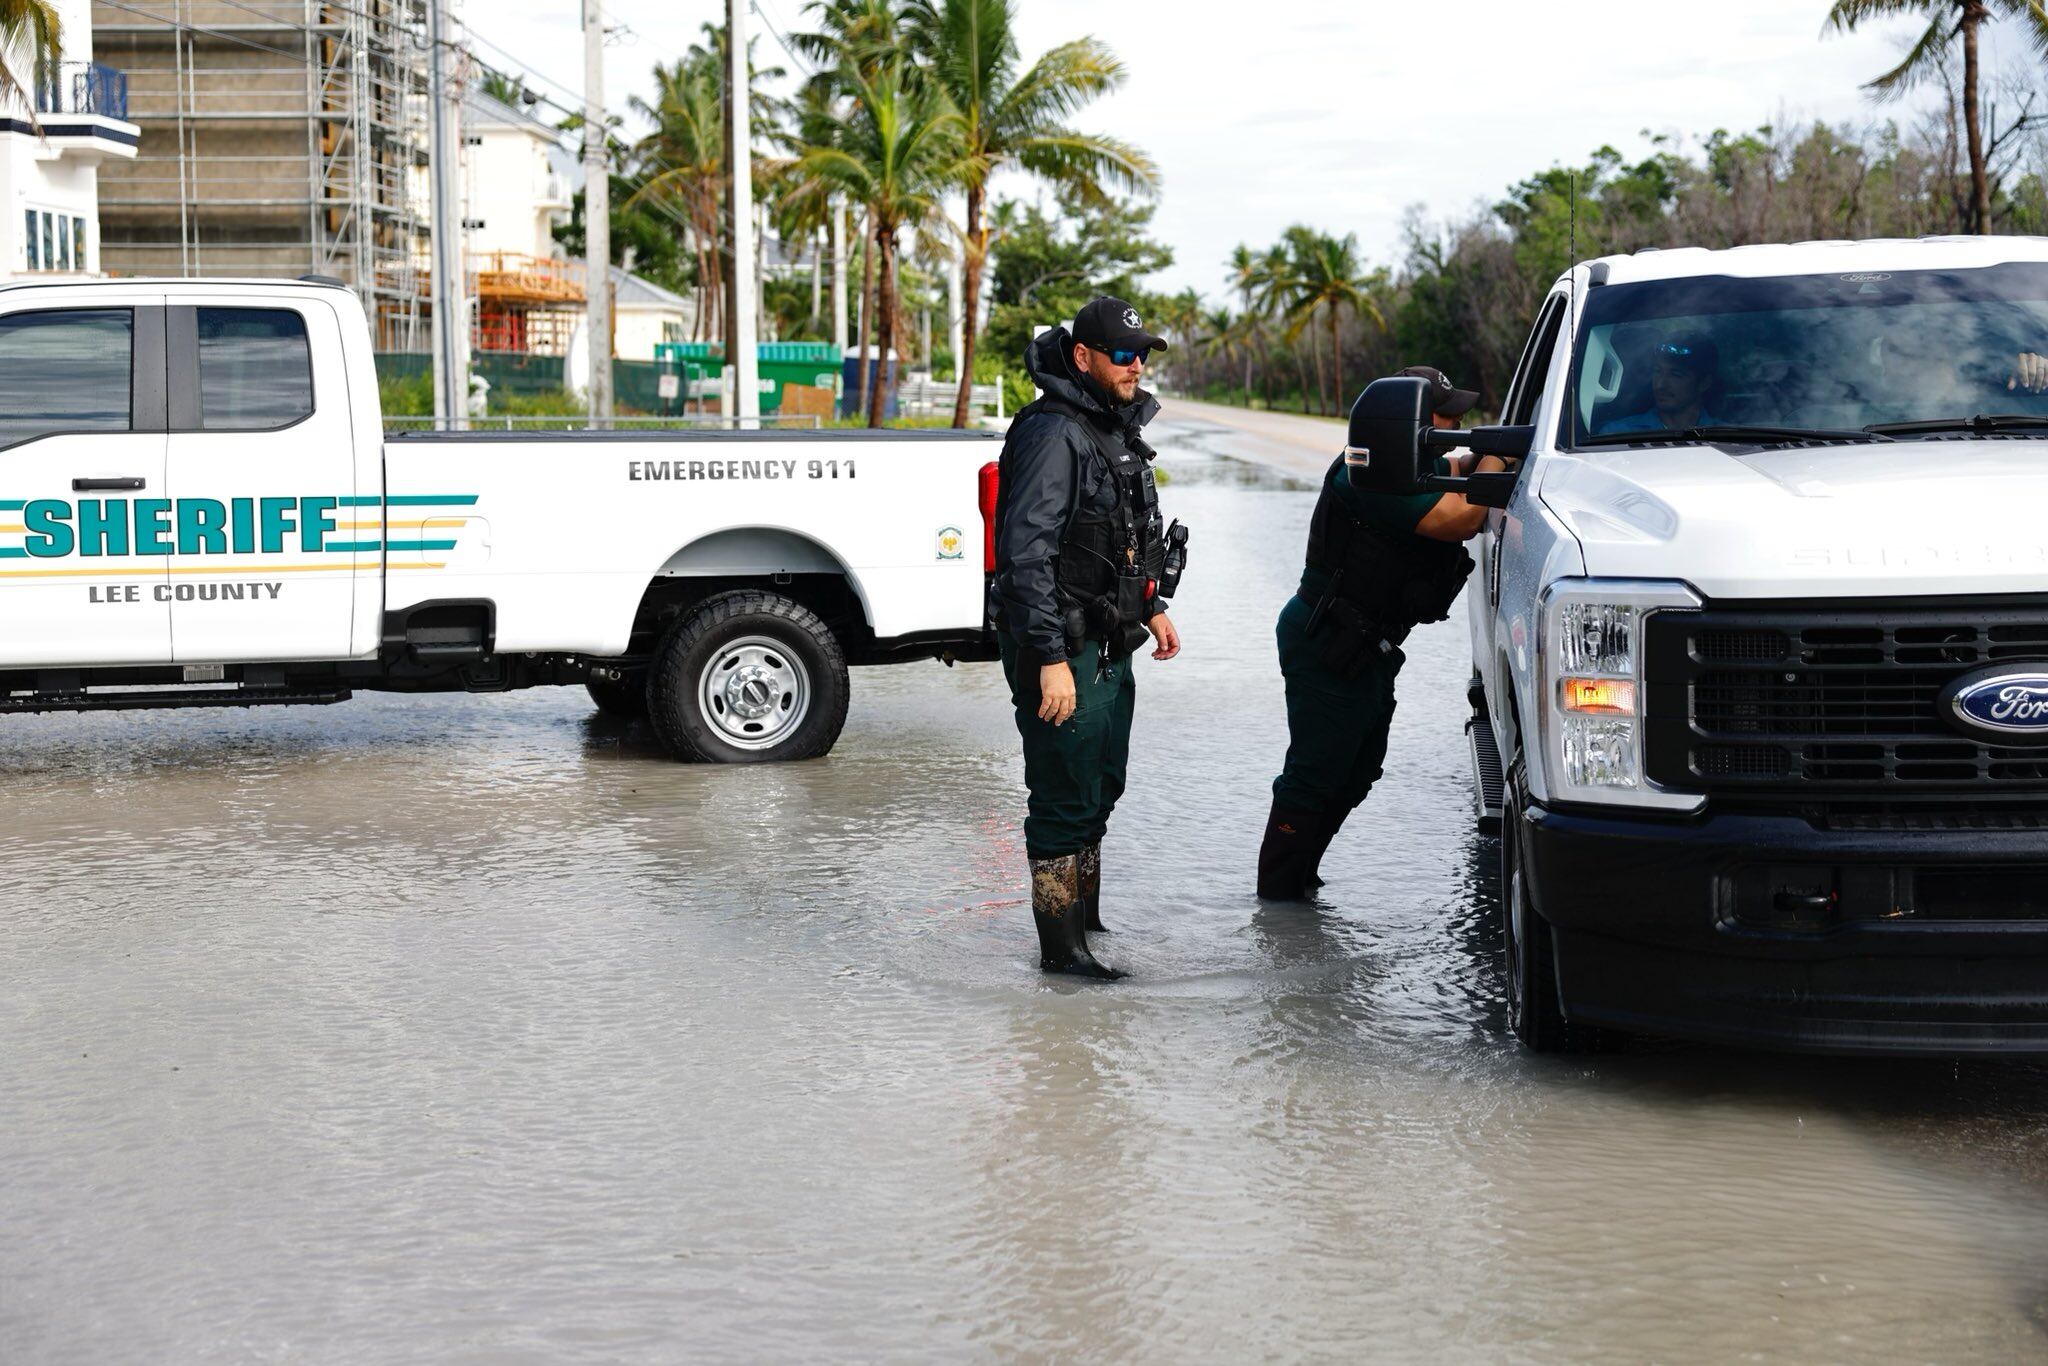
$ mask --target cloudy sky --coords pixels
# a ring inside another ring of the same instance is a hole
[[[1155,158],[1164,177],[1156,234],[1176,250],[1177,264],[1153,283],[1223,296],[1223,260],[1237,241],[1263,245],[1294,221],[1357,234],[1373,260],[1395,258],[1404,211],[1418,204],[1434,219],[1460,215],[1536,169],[1582,159],[1603,143],[1640,153],[1646,131],[1688,135],[1815,118],[1861,125],[1899,111],[1872,106],[1858,84],[1894,64],[1918,27],[1895,21],[1846,37],[1820,34],[1828,0],[1476,0],[1419,4],[1377,0],[1108,0],[1018,0],[1026,55],[1086,33],[1110,43],[1131,69],[1126,88],[1083,114],[1083,125],[1137,142]],[[551,97],[582,89],[577,0],[460,0],[457,12],[483,38],[519,58]],[[609,53],[606,80],[612,101],[649,87],[648,68],[687,47],[725,7],[716,0],[604,0],[609,19],[624,26]],[[803,0],[756,0],[765,57],[782,58],[765,29],[803,27]],[[2016,34],[1994,33],[1994,59],[2018,63],[2026,53]],[[1021,178],[1002,189],[1016,195],[1035,193]]]

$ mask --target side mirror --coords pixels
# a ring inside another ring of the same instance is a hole
[[[1434,454],[1425,451],[1423,434],[1431,428],[1429,383],[1421,378],[1397,377],[1374,380],[1359,396],[1351,409],[1345,456],[1353,486],[1369,492],[1403,494],[1417,492],[1434,467]]]

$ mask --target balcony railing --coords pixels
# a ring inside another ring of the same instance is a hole
[[[73,114],[96,115],[126,121],[128,112],[128,77],[125,72],[94,62],[62,62],[40,72],[36,85],[36,110],[42,114]]]

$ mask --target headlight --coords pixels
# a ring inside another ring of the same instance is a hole
[[[1609,803],[1668,810],[1692,810],[1701,804],[1700,796],[1666,791],[1646,778],[1643,750],[1645,731],[1644,620],[1654,610],[1699,610],[1702,600],[1682,583],[1611,580],[1562,580],[1545,594],[1539,673],[1544,750],[1548,780],[1540,794],[1551,800]]]

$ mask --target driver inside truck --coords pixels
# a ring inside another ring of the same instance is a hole
[[[1600,434],[1633,432],[1680,431],[1688,428],[1717,425],[1718,421],[1704,406],[1719,379],[1719,353],[1713,340],[1700,332],[1677,332],[1666,338],[1655,350],[1651,381],[1651,406],[1642,411],[1606,422],[1598,429]]]

